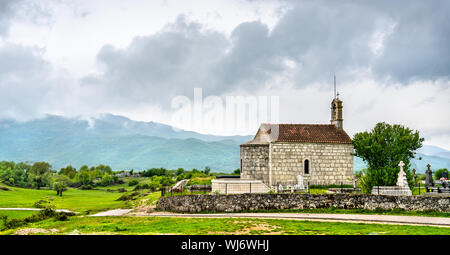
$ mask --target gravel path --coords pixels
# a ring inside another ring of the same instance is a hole
[[[450,227],[450,218],[440,217],[408,216],[386,215],[375,215],[353,214],[314,214],[292,213],[224,213],[202,214],[187,214],[164,212],[152,212],[154,213],[137,214],[137,216],[166,217],[202,218],[249,218],[272,219],[308,220],[319,221],[355,222],[366,223],[392,224],[415,225],[437,226],[444,227]],[[116,209],[114,210],[106,211],[91,215],[89,215],[95,217],[106,216],[122,216],[130,213],[133,209]],[[39,211],[39,208],[0,208],[0,210],[33,211]],[[71,211],[63,209],[58,209],[57,212],[71,212]]]
[[[123,216],[133,210],[131,209],[116,209],[114,210],[106,211],[91,215],[89,216],[95,216],[93,217],[102,216]]]
[[[345,214],[313,214],[291,213],[231,213],[209,214],[182,214],[162,212],[154,212],[145,216],[168,217],[179,217],[202,218],[252,218],[275,219],[307,220],[326,221],[351,222],[371,223],[388,224],[419,225],[450,227],[450,218],[438,217],[408,216],[380,215]]]

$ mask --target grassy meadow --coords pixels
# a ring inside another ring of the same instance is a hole
[[[133,208],[153,204],[160,198],[160,192],[152,192],[145,190],[134,191],[135,186],[127,185],[134,178],[127,178],[125,183],[106,187],[97,187],[92,190],[85,190],[70,188],[64,192],[62,197],[56,195],[55,190],[41,189],[27,189],[0,185],[9,189],[8,191],[0,189],[0,208],[36,208],[35,204],[39,201],[45,205],[50,205],[56,209],[66,209],[80,213],[76,216],[69,217],[66,221],[53,218],[34,223],[30,223],[15,229],[4,229],[0,220],[0,235],[15,234],[17,230],[39,229],[39,232],[28,234],[70,234],[75,232],[82,234],[105,234],[136,235],[147,234],[154,235],[165,234],[188,235],[215,235],[219,234],[232,235],[246,235],[250,234],[261,235],[366,235],[370,234],[391,235],[450,235],[450,228],[421,226],[328,222],[291,220],[228,218],[190,218],[160,217],[89,217],[88,215],[97,212],[120,208]],[[329,208],[327,209],[280,210],[272,210],[265,212],[318,213],[339,213],[378,214],[424,216],[450,217],[450,213],[427,212],[385,211],[349,210]],[[0,211],[0,216],[6,216],[10,219],[16,219],[25,218],[37,213],[36,211]],[[326,188],[315,187],[310,190],[313,194],[326,193]],[[193,185],[210,181],[211,180],[199,178],[192,182]],[[144,178],[137,178],[141,184],[149,181]],[[129,196],[129,199],[118,199],[124,196]],[[117,192],[121,188],[126,192]]]
[[[16,219],[25,218],[32,215],[38,213],[35,211],[12,211],[0,210],[0,218],[3,216],[7,216],[9,220],[10,219]],[[0,230],[3,226],[3,221],[0,221]]]
[[[75,216],[66,221],[59,221],[52,219],[30,224],[26,227],[43,230],[40,234],[70,234],[75,232],[80,234],[119,235],[158,235],[162,234],[183,235],[300,235],[368,235],[372,234],[387,235],[450,235],[450,228],[421,226],[393,225],[350,223],[286,220],[264,219],[226,218],[198,218],[146,217],[99,217]],[[18,230],[13,229],[0,232],[0,234],[13,234]]]
[[[71,188],[63,192],[63,196],[56,196],[56,192],[52,190],[42,189],[28,189],[12,187],[8,187],[9,191],[0,190],[0,208],[36,208],[35,203],[41,201],[43,205],[50,205],[57,209],[65,209],[84,214],[89,214],[97,212],[120,208],[130,208],[139,201],[122,201],[118,199],[125,194],[131,193],[133,188],[125,184],[121,184],[104,188],[100,188],[93,190],[83,190]],[[158,199],[160,192],[146,193],[142,192],[142,196],[138,200],[146,199],[146,201],[151,202]],[[123,187],[127,192],[122,193],[107,191],[110,190],[116,190]]]

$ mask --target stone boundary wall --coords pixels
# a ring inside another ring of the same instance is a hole
[[[190,195],[167,197],[160,198],[157,206],[157,210],[179,212],[237,212],[259,210],[282,209],[304,209],[325,208],[334,207],[344,209],[352,209],[352,208],[373,210],[378,208],[385,209],[402,209],[410,211],[424,211],[428,210],[444,212],[450,212],[450,197],[403,196],[392,196],[361,194],[356,195],[348,194],[236,194],[234,195]]]

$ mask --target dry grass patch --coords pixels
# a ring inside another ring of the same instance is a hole
[[[39,234],[49,234],[56,233],[60,230],[56,229],[48,229],[50,230],[39,228],[27,228],[25,229],[20,229],[14,232],[14,235],[27,235],[34,234],[32,235]]]

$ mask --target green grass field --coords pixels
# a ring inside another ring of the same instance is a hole
[[[247,212],[272,213],[313,213],[336,214],[358,214],[375,215],[373,214],[380,215],[392,215],[413,216],[436,217],[443,217],[450,218],[450,213],[446,212],[432,211],[408,211],[397,209],[390,210],[378,209],[374,210],[360,209],[342,209],[331,207],[327,208],[305,209],[280,209],[268,210],[246,211]]]
[[[8,218],[8,219],[12,219],[25,218],[32,215],[38,213],[35,211],[8,211],[0,210],[0,217],[5,216],[9,217]],[[1,222],[0,220],[0,228],[2,228],[3,224],[2,220]]]
[[[0,210],[0,217],[3,216],[9,216],[7,217],[11,219],[16,218],[24,218],[32,215],[38,212],[36,211],[10,211]]]
[[[36,223],[21,228],[54,229],[58,230],[54,234],[69,234],[76,230],[81,234],[99,234],[140,235],[144,234],[151,235],[165,234],[188,235],[246,235],[250,234],[259,235],[268,234],[275,235],[366,235],[370,234],[391,235],[450,235],[450,228],[419,226],[393,225],[350,223],[286,220],[230,218],[169,218],[147,217],[100,217],[76,216],[67,221],[58,221],[51,219]],[[12,234],[17,230],[8,230],[0,233],[1,234]]]
[[[86,211],[95,212],[113,209],[130,207],[123,201],[117,201],[118,198],[123,195],[123,193],[113,192],[107,192],[106,189],[94,190],[82,190],[70,188],[64,192],[62,197],[56,196],[56,192],[52,190],[41,190],[17,188],[13,187],[7,187],[11,190],[7,191],[0,190],[0,208],[34,208],[34,204],[38,201],[41,200],[49,201],[51,205],[54,205],[56,209],[67,209],[76,212],[85,213]],[[110,189],[115,188],[117,187],[110,187]]]
[[[160,192],[150,192],[146,190],[141,190],[134,200],[126,201],[117,201],[118,198],[125,194],[132,194],[134,187],[130,187],[125,184],[91,190],[70,189],[64,192],[62,197],[58,197],[53,190],[40,190],[9,187],[9,191],[0,190],[0,208],[33,208],[35,203],[40,200],[48,201],[56,209],[66,209],[81,213],[81,216],[70,217],[68,221],[58,221],[51,219],[40,222],[28,224],[22,228],[34,228],[58,231],[54,233],[50,232],[46,234],[67,234],[76,230],[83,234],[171,234],[194,235],[225,234],[254,234],[258,235],[263,234],[316,235],[354,235],[379,234],[401,235],[405,234],[436,235],[450,235],[450,228],[396,225],[369,224],[307,221],[263,219],[222,219],[135,217],[89,217],[84,214],[119,208],[129,208],[154,204],[160,196]],[[431,216],[450,217],[450,213],[424,212],[387,211],[350,210],[329,208],[327,209],[287,210],[270,211],[274,212],[327,213],[387,214],[398,215]],[[36,213],[35,211],[0,211],[0,216],[6,215],[9,219],[16,218],[24,218]],[[106,190],[116,190],[120,188],[127,189],[127,193],[111,192]],[[312,193],[323,193],[327,189],[311,189]],[[1,234],[12,234],[18,229],[11,229],[0,233]]]

